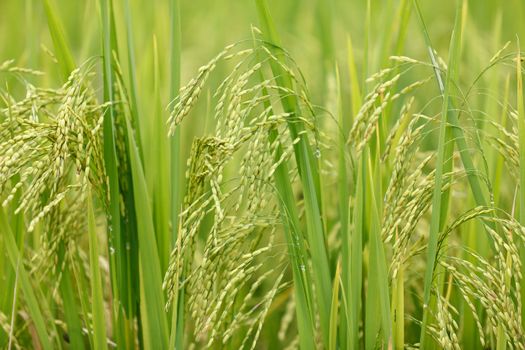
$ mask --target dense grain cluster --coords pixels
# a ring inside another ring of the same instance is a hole
[[[2,204],[5,208],[16,199],[14,214],[25,214],[27,221],[27,231],[31,233],[40,222],[44,220],[44,227],[48,234],[42,236],[42,247],[33,258],[38,266],[54,267],[59,272],[57,266],[59,250],[69,246],[74,238],[83,231],[84,197],[88,183],[97,188],[100,195],[104,194],[105,182],[104,167],[102,163],[101,134],[102,113],[105,106],[98,104],[89,85],[90,67],[82,67],[72,72],[67,82],[59,89],[40,89],[26,82],[26,96],[19,100],[8,94],[3,95],[7,105],[0,111],[5,118],[0,127],[0,187],[5,195]],[[9,73],[28,73],[30,70],[10,68]]]
[[[286,250],[275,245],[275,234],[281,223],[277,209],[279,199],[272,184],[274,172],[278,166],[289,160],[294,142],[286,130],[285,124],[291,113],[274,113],[271,103],[280,98],[276,91],[281,89],[272,78],[264,79],[269,60],[278,60],[263,46],[227,54],[234,47],[230,46],[208,64],[199,69],[199,75],[181,90],[181,96],[168,123],[175,123],[171,130],[182,121],[202,89],[209,71],[222,59],[229,61],[235,59],[239,60],[225,80],[215,89],[213,114],[217,121],[214,136],[196,139],[193,143],[186,176],[188,187],[181,216],[180,243],[171,254],[171,262],[164,284],[168,291],[168,301],[172,304],[176,286],[188,294],[189,313],[195,322],[196,338],[209,346],[217,342],[226,343],[235,333],[245,328],[243,345],[254,347],[260,334],[264,318],[276,294],[288,285],[282,281],[286,265],[284,254]],[[207,214],[213,216],[213,225],[206,231],[206,239],[201,253],[197,246],[197,234]],[[236,158],[240,166],[234,176],[225,174],[225,167]],[[267,279],[276,281],[261,295]],[[268,137],[272,131],[277,131],[279,136],[273,140]],[[302,94],[291,90],[286,90],[291,94]],[[234,315],[229,321],[227,315]]]

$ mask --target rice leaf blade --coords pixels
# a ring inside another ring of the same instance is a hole
[[[434,272],[436,264],[439,233],[442,225],[442,216],[444,213],[447,205],[443,198],[442,188],[444,183],[443,178],[445,164],[447,160],[445,159],[446,145],[447,117],[453,113],[449,113],[449,98],[452,87],[452,78],[454,73],[457,68],[457,60],[459,56],[461,37],[461,1],[458,0],[456,10],[456,19],[450,44],[449,68],[447,71],[446,80],[444,86],[443,101],[439,131],[434,190],[432,200],[432,210],[429,233],[429,238],[427,250],[427,264],[425,272],[424,284],[423,309],[423,317],[420,336],[420,346],[423,350],[427,344],[427,327],[429,315],[428,311],[431,301],[431,293],[434,283]],[[413,0],[420,15],[418,0]],[[429,45],[429,51],[433,51]]]
[[[65,38],[64,30],[57,14],[56,6],[53,0],[43,0],[46,15],[48,23],[48,26],[56,53],[55,53],[61,69],[63,79],[67,79],[75,67],[74,60]]]
[[[3,239],[6,245],[6,251],[12,266],[15,271],[18,271],[18,277],[21,289],[31,317],[34,323],[41,345],[44,350],[51,350],[55,348],[57,344],[53,344],[52,339],[49,334],[47,329],[45,320],[40,307],[45,302],[41,299],[37,299],[38,291],[33,287],[28,273],[22,263],[22,257],[19,251],[7,218],[4,209],[0,208],[0,228],[2,232]],[[56,332],[56,328],[52,325],[50,330]]]
[[[148,349],[159,349],[166,348],[168,343],[168,332],[166,316],[164,309],[164,296],[161,288],[162,283],[160,262],[156,245],[155,234],[152,215],[150,207],[146,183],[140,159],[129,121],[127,121],[128,143],[128,147],[130,151],[131,169],[133,177],[133,186],[135,197],[135,203],[137,218],[139,245],[140,286],[142,298],[141,303],[144,312],[142,321],[143,332],[144,336],[148,341],[144,346]]]
[[[93,326],[93,339],[94,341],[93,348],[97,350],[103,349],[107,349],[106,329],[103,292],[102,287],[102,280],[100,272],[98,242],[94,210],[90,190],[88,190],[87,201],[88,230],[89,240],[90,274],[91,274],[92,292],[92,304]]]
[[[294,145],[294,152],[304,191],[306,220],[306,230],[310,247],[315,285],[316,297],[320,315],[323,342],[327,347],[329,336],[329,320],[331,297],[330,269],[326,247],[324,228],[322,221],[320,189],[318,172],[312,151],[305,133],[303,134],[304,126],[290,121],[288,125],[292,139],[299,138],[299,142]],[[274,45],[280,45],[280,40],[270,15],[266,0],[256,0],[257,10],[264,33]],[[293,96],[283,94],[282,99],[283,108],[287,113],[300,114],[298,103]],[[278,84],[284,87],[291,87],[291,83],[286,73],[281,71],[279,66],[271,64],[272,71]],[[280,53],[275,53],[280,57]]]

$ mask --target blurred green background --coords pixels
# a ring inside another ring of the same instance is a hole
[[[271,10],[283,39],[283,44],[296,60],[303,72],[315,101],[323,98],[323,82],[326,78],[325,69],[332,64],[334,57],[340,63],[342,72],[346,72],[347,36],[351,35],[358,61],[358,67],[362,67],[362,54],[365,43],[364,37],[366,0],[351,1],[335,0],[269,0]],[[182,33],[182,84],[195,74],[197,68],[204,64],[227,44],[250,37],[250,25],[258,25],[254,2],[243,0],[182,0],[181,5]],[[44,49],[52,47],[42,3],[37,0],[1,0],[0,5],[0,60],[16,59],[17,64],[45,71],[53,68],[58,79],[58,69]],[[525,35],[524,13],[525,7],[522,0],[470,0],[469,5],[464,52],[477,52],[468,55],[469,59],[487,60],[505,41],[515,40],[516,34]],[[169,2],[165,0],[131,0],[133,23],[133,31],[140,92],[145,95],[152,94],[153,44],[154,36],[158,42],[161,77],[167,77],[169,50]],[[66,37],[73,50],[77,64],[91,57],[99,56],[101,52],[98,2],[93,0],[55,0],[56,4],[65,27]],[[454,0],[423,1],[421,5],[435,47],[441,56],[446,57],[454,13]],[[391,33],[388,29],[398,18],[397,9],[399,1],[391,0],[372,0],[369,72],[379,69],[380,43],[384,35]],[[420,59],[427,58],[423,41],[414,16],[412,15],[403,54]],[[125,16],[120,2],[116,1],[116,15]],[[168,94],[168,79],[161,79],[166,97]],[[118,27],[119,32],[123,38],[125,28]],[[117,20],[117,26],[125,22]]]
[[[319,0],[269,0],[270,7],[282,38],[284,48],[290,52],[304,74],[313,102],[323,106],[330,106],[334,88],[334,65],[338,64],[342,77],[343,103],[347,105],[350,96],[347,70],[348,38],[351,37],[360,75],[367,76],[385,66],[384,58],[393,53],[393,48],[384,48],[382,42],[395,42],[389,38],[400,18],[399,10],[402,0],[371,0],[370,24],[366,23],[367,1]],[[182,86],[192,77],[197,70],[228,44],[250,38],[252,25],[257,26],[257,16],[254,2],[245,0],[182,0],[181,6],[182,56]],[[39,84],[57,86],[62,82],[58,66],[51,55],[52,46],[42,2],[37,0],[0,0],[0,61],[15,59],[17,64],[46,72]],[[136,60],[140,115],[150,115],[155,111],[153,47],[156,39],[159,59],[161,104],[166,107],[169,102],[169,64],[170,16],[168,0],[130,0]],[[525,39],[525,26],[523,22],[525,6],[521,0],[470,0],[462,52],[467,64],[461,66],[461,78],[471,81],[495,52],[507,41],[514,41],[520,32]],[[66,39],[71,47],[77,64],[101,55],[99,3],[94,0],[56,0],[55,4],[65,28]],[[434,46],[441,57],[447,57],[449,41],[454,20],[454,0],[420,2]],[[416,18],[412,12],[405,43],[401,53],[427,62],[427,54]],[[187,156],[192,137],[210,127],[203,117],[201,124],[192,123],[183,134],[182,153]],[[114,1],[118,37],[125,39],[124,12],[122,1]],[[370,54],[365,69],[364,54],[368,40]],[[370,25],[370,36],[367,41],[365,34],[366,25]],[[200,106],[199,113],[206,113],[205,106]],[[434,97],[436,91],[432,89],[429,96]],[[220,71],[212,79],[223,76]],[[125,45],[125,40],[119,40],[119,45]],[[410,7],[412,1],[405,1]]]

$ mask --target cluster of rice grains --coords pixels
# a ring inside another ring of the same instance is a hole
[[[177,286],[189,295],[188,308],[192,317],[197,341],[210,345],[216,342],[227,342],[234,332],[244,329],[244,342],[251,341],[254,347],[264,318],[272,299],[286,284],[283,272],[287,262],[284,250],[275,245],[279,224],[276,196],[272,183],[272,175],[279,164],[294,160],[290,156],[294,142],[286,126],[287,119],[299,118],[314,130],[317,146],[324,141],[326,134],[314,128],[316,121],[302,85],[294,70],[285,65],[263,46],[239,50],[241,43],[229,46],[207,65],[200,69],[197,77],[184,87],[175,103],[169,123],[171,133],[190,111],[214,68],[222,61],[237,61],[233,70],[215,90],[213,97],[216,126],[214,135],[196,139],[193,144],[187,172],[188,192],[181,217],[180,242],[172,254],[170,267],[164,283],[171,303]],[[408,74],[415,66],[433,70],[431,65],[403,56],[392,56],[392,66],[371,76],[366,82],[373,85],[355,117],[347,139],[349,153],[353,159],[360,157],[364,148],[370,142],[384,114],[396,111],[395,102],[401,101],[397,116],[382,146],[381,161],[389,170],[383,203],[382,236],[389,258],[390,279],[394,279],[409,261],[415,267],[404,275],[411,289],[422,292],[419,278],[423,270],[422,252],[426,249],[428,223],[435,181],[435,152],[423,151],[422,147],[435,130],[439,115],[430,116],[423,113],[431,109],[427,103],[422,111],[416,112],[418,92],[432,77],[409,82]],[[444,291],[433,289],[437,305],[428,332],[442,348],[460,349],[458,311],[449,298],[452,289],[460,292],[472,314],[479,329],[481,343],[485,345],[498,334],[504,334],[509,348],[523,349],[521,321],[519,241],[523,239],[523,227],[504,212],[486,207],[478,207],[458,217],[441,233],[438,262],[449,280]],[[463,247],[449,236],[463,224],[473,219],[480,221],[493,244],[494,255],[489,259]],[[513,172],[518,170],[517,130],[492,121],[495,131],[506,138],[486,134],[486,140],[506,158]],[[453,152],[451,170],[443,174],[443,193],[454,189],[464,193],[467,173],[456,161],[459,157]],[[284,94],[295,95],[305,106],[301,109],[307,116],[282,113],[279,100]],[[282,88],[268,72],[269,63],[279,64],[294,82],[294,90]],[[196,239],[207,216],[213,217],[213,223],[206,233],[205,246],[199,247]],[[226,165],[236,159],[241,163],[239,170],[224,180]],[[294,302],[291,298],[282,323],[283,333],[291,321]],[[484,158],[476,130],[472,142]],[[447,70],[446,64],[438,57],[439,70]],[[515,121],[517,114],[511,109],[508,114],[511,121]],[[297,179],[297,170],[290,166],[292,179]],[[277,139],[269,138],[270,130],[276,130]],[[276,152],[281,146],[285,151],[277,158]],[[489,187],[486,175],[478,174]],[[462,113],[470,115],[465,106]],[[265,280],[276,281],[266,285]]]
[[[491,336],[495,338],[500,331],[504,335],[510,349],[523,349],[525,345],[525,336],[521,324],[521,299],[520,295],[521,263],[518,246],[525,243],[525,229],[512,217],[489,208],[477,207],[462,215],[443,232],[443,236],[447,236],[461,225],[471,220],[480,220],[492,242],[494,255],[489,259],[473,251],[467,250],[464,258],[451,255],[440,260],[441,265],[450,273],[450,277],[454,282],[453,286],[459,290],[474,318],[479,331],[481,344],[486,347]],[[478,301],[484,311],[483,319],[481,319],[475,305]],[[457,330],[456,321],[452,322]]]
[[[27,230],[31,233],[43,221],[41,249],[34,256],[33,270],[54,268],[60,271],[57,261],[60,249],[65,248],[66,253],[75,246],[70,244],[76,236],[85,231],[85,198],[87,187],[92,185],[101,196],[104,192],[105,181],[100,130],[103,118],[103,106],[98,104],[89,85],[91,66],[85,66],[74,70],[65,84],[58,89],[44,89],[33,86],[23,77],[27,74],[39,74],[30,70],[13,67],[11,61],[1,65],[0,70],[16,75],[19,81],[24,83],[26,94],[24,98],[17,99],[7,91],[2,91],[3,107],[0,111],[4,120],[0,125],[0,190],[4,195],[3,206],[14,203],[14,214],[23,213],[28,221]]]
[[[304,88],[293,68],[283,64],[263,44],[253,48],[238,48],[254,42],[244,42],[228,47],[209,63],[200,69],[198,76],[182,88],[169,121],[171,133],[188,113],[198,97],[214,67],[222,61],[235,61],[235,67],[219,86],[213,88],[214,114],[216,124],[214,135],[198,138],[193,141],[187,172],[187,191],[180,220],[179,244],[173,252],[164,285],[168,292],[169,302],[173,302],[176,285],[188,294],[187,308],[194,322],[196,341],[210,346],[215,343],[226,343],[236,332],[243,331],[244,337],[241,347],[255,348],[266,315],[276,293],[290,287],[283,277],[286,266],[286,246],[278,244],[275,236],[280,224],[277,193],[274,188],[273,177],[278,165],[292,160],[293,144],[298,141],[292,139],[286,125],[290,118],[299,118],[313,126],[310,108],[304,107],[305,115],[298,116],[283,112],[279,103],[282,93],[296,96],[307,104]],[[270,63],[279,64],[294,82],[294,90],[286,89],[276,83],[269,70]],[[211,227],[205,230],[206,237],[203,248],[198,246],[197,239],[206,217],[214,218]],[[235,172],[226,172],[227,163],[236,161],[240,165]],[[290,178],[297,178],[295,167],[290,167]],[[269,135],[273,131],[277,137],[273,140]]]
[[[410,263],[413,268],[405,272],[404,278],[410,289],[422,292],[419,277],[422,273],[422,253],[426,249],[428,236],[428,213],[431,208],[435,179],[435,169],[436,153],[422,150],[431,132],[435,131],[436,116],[425,115],[424,110],[433,110],[428,102],[420,113],[414,111],[418,96],[417,89],[430,80],[424,79],[400,87],[401,78],[414,66],[433,67],[408,57],[392,56],[394,65],[371,76],[366,83],[376,83],[364,100],[352,126],[348,140],[351,153],[358,157],[367,143],[371,141],[380,117],[386,111],[391,112],[389,104],[403,96],[398,116],[388,132],[383,146],[381,161],[390,171],[386,171],[387,185],[383,202],[382,235],[389,257],[390,279],[392,283],[400,269]],[[447,276],[448,282],[443,284],[444,290],[434,288],[432,292],[435,296],[436,306],[433,310],[433,324],[429,325],[428,332],[442,349],[460,349],[459,313],[451,299],[452,291],[459,294],[465,303],[465,312],[470,312],[478,329],[481,344],[488,347],[496,339],[502,340],[511,349],[523,349],[525,342],[522,325],[520,288],[521,266],[519,247],[524,243],[523,228],[518,221],[501,209],[495,209],[492,201],[490,207],[477,207],[459,216],[441,233],[438,256],[441,272],[435,272]],[[478,151],[484,163],[487,150],[481,143],[486,142],[499,152],[510,171],[517,176],[519,172],[518,133],[517,122],[517,112],[504,101],[502,122],[490,121],[493,129],[479,131],[475,126],[468,135],[474,148],[468,152]],[[489,256],[484,256],[464,246],[464,242],[451,234],[470,221],[477,221],[482,229],[478,234],[486,234],[491,244]],[[452,196],[462,196],[470,190],[466,182],[467,173],[458,161],[460,155],[453,152],[451,171],[443,174],[443,192],[454,191]],[[461,99],[459,105],[463,108],[459,111],[468,117],[460,128],[469,131],[466,121],[473,119],[478,111],[469,111],[468,101]],[[480,172],[474,175],[483,180],[491,194],[492,187],[487,175]],[[491,66],[503,60],[500,51],[491,62]],[[439,59],[440,69],[447,70],[446,65]],[[415,324],[420,321],[409,317]],[[506,62],[512,55],[505,55]]]

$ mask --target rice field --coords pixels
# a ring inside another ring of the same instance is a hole
[[[525,99],[523,81],[525,4],[520,0],[459,0],[438,2],[419,0],[252,0],[248,1],[178,0],[4,0],[0,2],[0,349],[367,349],[525,349]]]

